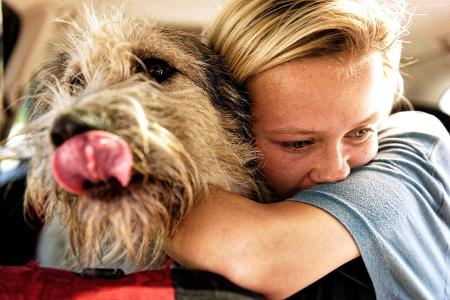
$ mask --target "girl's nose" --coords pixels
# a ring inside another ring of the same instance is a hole
[[[342,181],[342,180],[346,179],[350,172],[350,167],[348,163],[348,159],[340,145],[332,149],[326,150],[316,166],[314,166],[310,174],[312,180],[316,183],[322,183]]]

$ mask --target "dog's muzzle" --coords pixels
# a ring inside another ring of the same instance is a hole
[[[52,172],[56,182],[65,190],[76,195],[81,195],[86,191],[86,187],[108,182],[112,179],[118,181],[122,187],[126,187],[130,183],[132,172],[132,152],[127,142],[120,137],[112,133],[102,130],[91,130],[94,126],[81,122],[75,122],[76,118],[71,118],[64,116],[56,121],[52,127],[51,136],[52,141],[56,148],[52,160]]]

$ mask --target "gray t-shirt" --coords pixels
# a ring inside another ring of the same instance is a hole
[[[355,240],[372,281],[378,299],[450,299],[450,136],[444,127],[435,117],[419,112],[401,112],[391,116],[379,133],[379,151],[374,160],[365,166],[354,169],[345,181],[321,185],[298,193],[290,199],[314,205],[326,211],[338,219],[347,229]]]

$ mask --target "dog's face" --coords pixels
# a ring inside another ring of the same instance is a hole
[[[56,43],[48,63],[39,71],[34,83],[33,106],[33,119],[27,129],[33,153],[27,187],[27,204],[49,220],[56,216],[66,224],[70,239],[70,249],[81,266],[88,266],[96,259],[108,261],[130,259],[141,269],[158,260],[167,239],[173,232],[177,224],[194,204],[197,196],[213,186],[248,194],[256,190],[251,173],[245,166],[255,158],[253,148],[241,138],[248,133],[248,105],[233,88],[218,56],[213,53],[195,37],[177,30],[159,26],[149,21],[128,19],[118,12],[100,13],[88,8],[81,19],[61,24],[65,29]],[[231,117],[230,111],[242,112]]]

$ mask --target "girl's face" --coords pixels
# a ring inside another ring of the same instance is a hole
[[[382,56],[377,53],[358,61],[349,60],[344,63],[335,59],[325,58],[311,58],[290,62],[264,72],[251,79],[248,84],[249,95],[252,102],[253,128],[256,144],[263,156],[262,170],[270,187],[277,197],[284,198],[291,196],[296,192],[323,183],[343,180],[349,175],[350,169],[366,164],[374,157],[378,150],[377,129],[381,121],[388,116],[393,103],[394,87],[384,78]]]

